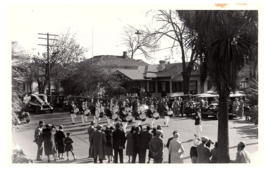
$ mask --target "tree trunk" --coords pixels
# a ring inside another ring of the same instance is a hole
[[[228,163],[230,162],[229,153],[229,142],[228,123],[228,102],[229,96],[219,92],[219,111],[218,130],[218,163]]]
[[[190,68],[186,68],[188,69],[184,69],[186,70],[182,72],[183,80],[183,90],[184,94],[190,94],[189,88],[190,84],[190,80],[191,70]]]

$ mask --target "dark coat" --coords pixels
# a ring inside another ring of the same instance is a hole
[[[57,146],[58,153],[64,153],[65,151],[64,139],[66,138],[66,137],[63,131],[62,130],[58,130],[55,134],[55,142]]]
[[[166,147],[169,148],[170,143],[173,138],[172,136],[171,138],[169,138],[167,142]]]
[[[149,149],[149,143],[152,138],[152,133],[151,133],[147,131],[141,131],[140,136],[140,149]]]
[[[105,155],[104,154],[104,149],[106,144],[106,140],[105,133],[99,130],[97,130],[92,133],[91,143],[93,148],[92,149],[93,158],[97,158],[97,154],[99,157],[99,159],[104,159]]]
[[[125,145],[126,141],[125,133],[124,131],[120,129],[116,129],[113,133],[113,148],[116,149],[114,148],[119,149],[117,148],[122,147],[124,149],[125,149]]]
[[[149,150],[152,154],[154,158],[162,159],[163,157],[163,139],[161,137],[155,136],[157,137],[153,137],[150,142],[149,146]]]
[[[43,129],[42,137],[44,141],[44,143],[45,155],[49,155],[54,154],[56,153],[56,149],[54,139],[54,135],[52,131],[52,128],[45,128],[47,129]]]

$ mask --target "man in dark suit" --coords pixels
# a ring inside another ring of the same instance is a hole
[[[116,129],[113,133],[113,141],[114,157],[114,163],[118,163],[118,153],[120,158],[120,163],[123,163],[123,149],[125,149],[125,144],[126,140],[125,133],[121,128],[121,125],[118,123],[115,125]]]
[[[139,161],[140,159],[139,163],[145,163],[146,157],[146,150],[149,150],[149,143],[152,138],[152,133],[150,131],[151,127],[150,129],[150,126],[147,126],[146,131],[141,131],[140,136],[140,153],[139,151],[140,156]]]
[[[93,146],[92,148],[92,143],[90,142],[92,137],[92,134],[95,130],[95,126],[94,128],[95,122],[93,121],[91,121],[91,125],[89,126],[87,130],[89,137],[89,145],[90,143],[89,149],[89,153],[88,158],[93,158],[92,154],[92,150]]]
[[[36,142],[38,148],[37,151],[37,157],[36,159],[37,161],[41,161],[42,159],[43,147],[43,143],[42,132],[44,123],[43,121],[39,121],[39,126],[35,129],[34,136],[34,142]]]
[[[167,142],[166,147],[169,148],[169,145],[171,141],[174,137],[170,137],[172,138],[169,138]],[[169,153],[168,162],[168,163],[172,163],[170,161],[171,155]],[[173,131],[173,136],[177,133],[179,132],[176,130]]]

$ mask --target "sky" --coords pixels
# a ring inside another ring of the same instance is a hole
[[[66,33],[68,29],[72,34],[76,34],[77,42],[89,50],[85,54],[86,59],[97,55],[122,55],[123,51],[127,51],[127,46],[123,44],[122,37],[123,27],[130,25],[137,29],[141,29],[145,25],[153,25],[155,29],[160,24],[152,21],[150,17],[146,17],[146,11],[153,9],[184,9],[179,3],[174,5],[168,4],[161,5],[157,4],[123,4],[104,5],[96,4],[34,4],[11,4],[6,6],[6,14],[7,18],[6,23],[9,40],[14,41],[14,40],[18,41],[20,45],[26,49],[33,55],[44,52],[46,47],[38,46],[38,44],[46,44],[46,40],[38,39],[38,37],[47,37],[43,35],[38,35],[38,33],[46,33],[55,34]],[[143,55],[140,55],[141,52],[137,52],[133,59],[141,59],[150,64],[158,64],[160,60],[165,59],[165,57],[169,57],[171,62],[181,62],[181,55],[179,52],[172,55],[169,48],[165,50],[161,50],[152,54],[152,59],[146,60]],[[172,41],[168,39],[163,39],[159,48],[162,49],[172,46]],[[200,8],[215,7],[212,4],[208,5],[203,4],[199,5],[194,4],[194,7]]]

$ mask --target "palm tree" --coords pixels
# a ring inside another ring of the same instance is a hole
[[[258,11],[229,11],[223,10],[221,11],[177,11],[180,17],[188,28],[198,33],[198,41],[199,45],[197,50],[201,51],[204,55],[201,67],[201,79],[203,84],[208,74],[210,76],[219,94],[219,110],[218,133],[218,154],[218,163],[230,163],[229,152],[228,118],[228,102],[230,91],[235,91],[237,86],[237,75],[244,65],[244,57],[257,48],[258,32]]]

